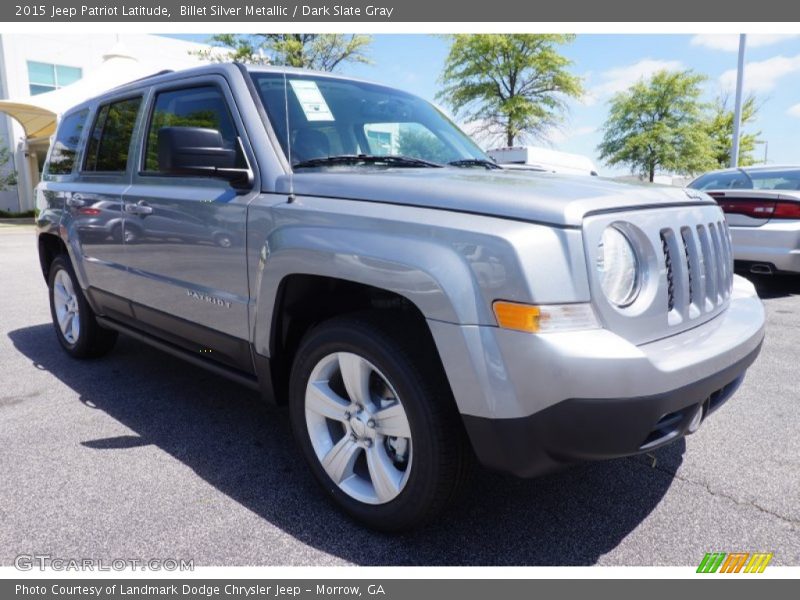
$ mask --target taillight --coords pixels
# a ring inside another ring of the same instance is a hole
[[[78,211],[79,214],[86,216],[97,216],[101,214],[101,210],[100,209],[92,208],[80,208]]]
[[[745,198],[726,198],[721,195],[715,194],[711,194],[717,201],[717,202],[724,212],[728,214],[740,214],[754,218],[761,219],[800,219],[800,202],[777,200]]]
[[[775,207],[772,218],[785,219],[800,219],[800,202],[778,201],[775,205]]]

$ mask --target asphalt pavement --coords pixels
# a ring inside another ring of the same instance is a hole
[[[18,554],[44,554],[64,558],[192,558],[196,565],[697,565],[706,552],[774,552],[773,564],[800,566],[800,278],[759,281],[769,317],[764,349],[737,394],[695,434],[649,456],[585,465],[535,480],[523,480],[480,470],[464,498],[437,522],[423,530],[399,536],[372,533],[344,517],[323,497],[294,447],[285,410],[264,405],[254,393],[133,340],[122,337],[109,357],[89,362],[72,361],[59,347],[50,320],[45,283],[40,273],[31,226],[2,225],[0,237],[0,564],[11,565]]]

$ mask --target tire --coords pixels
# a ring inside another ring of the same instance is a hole
[[[69,258],[61,254],[54,259],[50,265],[48,279],[50,310],[57,338],[60,344],[69,355],[75,358],[94,358],[107,354],[113,347],[117,338],[117,332],[102,327],[97,323],[95,315],[88,303],[79,285]]]
[[[312,329],[303,339],[295,356],[289,384],[289,410],[294,436],[315,477],[337,505],[352,517],[374,529],[389,532],[411,529],[431,520],[457,496],[470,474],[473,456],[440,363],[432,344],[420,344],[417,325],[394,315],[388,320],[374,312],[331,319]],[[357,381],[369,381],[368,385],[359,387]]]

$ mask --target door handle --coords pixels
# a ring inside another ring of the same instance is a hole
[[[148,215],[153,213],[153,209],[150,205],[143,201],[139,201],[141,202],[135,204],[129,203],[125,203],[125,212],[135,215]]]

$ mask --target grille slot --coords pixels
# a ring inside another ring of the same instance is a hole
[[[725,222],[710,222],[692,226],[683,226],[678,229],[663,229],[660,233],[660,238],[666,275],[666,302],[669,312],[676,311],[681,317],[670,317],[670,323],[675,324],[700,317],[719,308],[729,297],[733,279],[731,248]]]
[[[666,234],[663,230],[660,235],[666,270],[668,302],[668,310],[671,311],[675,308],[675,295],[674,274],[670,249]]]
[[[694,303],[695,299],[693,273],[689,250],[689,243],[687,240],[691,235],[691,230],[687,227],[681,227],[681,237],[683,244],[684,253],[687,277],[688,281],[688,302],[690,305]]]
[[[703,225],[698,225],[696,229],[700,243],[700,247],[702,259],[702,266],[703,278],[705,285],[705,297],[704,299],[708,301],[707,308],[713,305],[716,298],[716,277],[715,260],[707,228]]]

